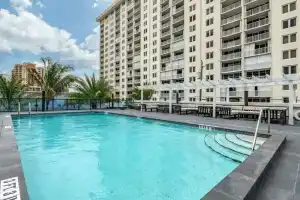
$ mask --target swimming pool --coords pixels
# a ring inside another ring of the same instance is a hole
[[[45,115],[26,117],[14,117],[13,121],[28,191],[31,200],[138,200],[197,200],[203,196],[235,168],[238,164],[220,155],[215,153],[204,144],[204,138],[208,131],[183,125],[152,120],[98,113],[87,113],[85,114],[73,114]]]

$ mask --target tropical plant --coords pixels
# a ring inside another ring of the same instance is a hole
[[[97,100],[110,99],[112,93],[112,89],[109,85],[108,82],[102,79],[96,79],[95,75],[94,73],[91,77],[85,74],[83,78],[78,78],[74,87],[75,91],[76,92],[71,93],[69,97],[76,99],[92,99]]]
[[[4,106],[5,110],[12,111],[13,105],[16,104],[19,99],[22,98],[25,92],[25,85],[23,85],[21,80],[18,80],[14,78],[10,79],[8,79],[4,77],[0,77],[0,103]]]
[[[132,92],[131,98],[137,100],[141,100],[141,90],[136,87],[135,87]],[[153,90],[151,89],[143,89],[143,100],[150,100],[153,94]]]
[[[54,99],[54,97],[59,95],[67,91],[70,86],[77,80],[76,76],[72,75],[73,68],[67,65],[64,65],[58,62],[53,62],[51,58],[47,57],[45,58],[41,58],[42,63],[43,61],[44,67],[44,77],[41,77],[35,70],[35,77],[37,82],[44,92],[45,92],[46,108],[48,111],[48,106],[50,101]]]

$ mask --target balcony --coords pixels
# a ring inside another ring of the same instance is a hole
[[[184,25],[182,25],[173,29],[173,33],[175,33],[184,29]]]
[[[184,16],[179,16],[181,17],[174,18],[173,23],[174,25],[176,23],[184,20]]]
[[[184,77],[184,75],[182,74],[175,74],[177,75],[173,75],[172,78],[173,79],[183,79]]]
[[[263,5],[262,5],[258,7],[251,9],[246,12],[246,15],[247,17],[255,15],[259,13],[265,12],[265,11],[269,10],[269,4],[265,4]]]
[[[247,44],[248,43],[264,40],[270,38],[270,36],[269,32],[265,32],[267,33],[259,34],[247,37],[246,40]]]
[[[165,54],[169,54],[170,53],[170,49],[166,49],[162,50],[161,54],[164,55]]]
[[[232,72],[241,71],[241,65],[230,65],[232,66],[222,67],[221,69],[221,73],[228,73]]]
[[[222,26],[236,21],[241,20],[241,14],[237,14],[239,15],[235,15],[231,17],[223,19],[221,22],[221,24]]]
[[[184,59],[184,54],[179,54],[181,55],[177,55],[173,57],[173,61],[177,60]]]
[[[247,30],[254,29],[259,27],[264,26],[269,24],[269,20],[270,19],[266,18],[264,19],[250,23],[245,26],[245,27]]]
[[[271,53],[271,48],[269,47],[262,47],[264,48],[259,48],[252,50],[246,51],[245,53],[245,57],[256,56],[258,55]]]
[[[167,5],[163,7],[162,6],[161,11],[162,13],[171,8],[169,7],[171,6]]]
[[[171,42],[170,38],[169,40],[167,40],[161,43],[161,46],[169,45]]]
[[[241,7],[241,1],[239,1],[235,3],[230,5],[223,8],[222,9],[222,13],[226,13],[227,12],[235,9],[239,7]]]
[[[171,23],[169,21],[168,23],[162,24],[162,28],[160,29],[163,29],[169,27]]]
[[[162,32],[162,37],[164,37],[170,35],[172,33],[169,31],[165,32]]]
[[[136,36],[134,39],[134,41],[142,39],[141,38],[141,36]]]
[[[177,14],[184,10],[184,6],[181,6],[181,7],[173,9],[173,15]]]
[[[170,56],[169,58],[165,58],[161,60],[161,63],[167,63],[171,61],[171,60]]]
[[[175,5],[181,2],[184,2],[184,0],[173,0],[173,5]]]
[[[141,73],[139,72],[135,72],[134,75],[134,77],[140,77]]]
[[[173,41],[174,43],[184,39],[184,37],[185,36],[181,35],[173,38],[175,39]]]
[[[222,37],[225,37],[236,34],[237,33],[241,32],[241,31],[240,27],[236,27],[236,28],[229,29],[225,31],[222,32]]]
[[[162,16],[162,21],[170,17],[170,13],[166,14]]]
[[[249,91],[248,94],[249,97],[272,97],[272,91]]]
[[[168,0],[162,0],[161,3],[162,4],[164,4],[170,1]]]
[[[237,52],[235,53],[228,54],[226,55],[222,55],[222,61],[225,61],[237,59],[241,58],[241,52]]]
[[[223,49],[230,48],[236,46],[241,45],[241,40],[234,40],[234,41],[223,43],[222,42],[222,47]]]

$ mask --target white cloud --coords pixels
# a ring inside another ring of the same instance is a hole
[[[100,26],[98,25],[93,31],[94,33],[90,35],[89,35],[86,37],[84,42],[80,44],[80,47],[88,50],[99,50],[99,46],[100,40],[99,42],[100,36]]]
[[[70,33],[64,30],[52,26],[48,24],[40,18],[25,10],[19,11],[17,15],[13,14],[6,10],[0,9],[0,52],[11,52],[15,50],[23,52],[30,52],[37,55],[41,53],[59,53],[61,61],[70,61],[72,64],[84,67],[90,67],[94,65],[98,65],[98,60],[99,51],[91,51],[87,48],[83,49],[76,44],[76,40],[72,39]],[[90,38],[86,40],[90,42]]]
[[[44,8],[45,7],[43,3],[41,1],[37,1],[39,2],[36,2],[36,5],[40,7],[40,8]]]
[[[13,7],[18,11],[27,9],[28,8],[32,6],[32,0],[10,0],[10,2],[12,6]]]

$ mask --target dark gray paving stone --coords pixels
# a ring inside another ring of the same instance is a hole
[[[236,199],[225,194],[215,190],[213,190],[211,194],[209,196],[205,196],[202,198],[200,199],[203,200],[236,200]]]

